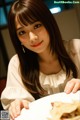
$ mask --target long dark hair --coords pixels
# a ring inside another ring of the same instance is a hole
[[[39,96],[43,95],[44,91],[40,84],[39,79],[39,73],[40,69],[39,68],[38,55],[35,53],[24,47],[25,51],[25,54],[23,53],[21,44],[18,38],[16,33],[15,22],[16,15],[19,21],[20,22],[25,25],[28,23],[32,23],[36,21],[41,21],[48,32],[50,37],[50,49],[53,55],[54,51],[57,55],[59,60],[60,65],[64,71],[64,67],[65,65],[66,75],[70,75],[70,71],[74,72],[73,73],[73,77],[77,78],[77,70],[75,65],[71,59],[66,51],[65,47],[64,47],[61,35],[59,29],[55,20],[53,16],[47,7],[44,3],[43,0],[16,0],[13,4],[9,13],[9,30],[11,38],[12,41],[19,58],[20,62],[21,73],[22,75],[22,80],[28,91],[32,94]]]

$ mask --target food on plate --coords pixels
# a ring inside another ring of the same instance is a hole
[[[79,101],[75,101],[71,103],[57,102],[52,103],[52,108],[50,112],[51,118],[47,119],[50,120],[80,120],[80,102]]]

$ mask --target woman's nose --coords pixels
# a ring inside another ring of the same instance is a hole
[[[37,40],[38,36],[33,33],[34,32],[29,32],[29,38],[31,42],[33,42]]]

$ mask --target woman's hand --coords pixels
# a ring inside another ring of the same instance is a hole
[[[74,78],[69,81],[67,83],[65,87],[65,90],[64,91],[68,94],[71,92],[76,93],[79,89],[80,91],[80,79],[76,79]]]
[[[21,100],[17,99],[11,103],[9,109],[10,120],[15,120],[13,119],[20,115],[20,113],[23,107],[24,108],[29,109],[29,105],[28,107],[29,102],[26,100]]]

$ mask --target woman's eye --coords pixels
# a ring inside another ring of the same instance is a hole
[[[24,31],[21,31],[17,34],[19,35],[23,35],[27,32]]]
[[[36,29],[42,26],[42,24],[36,24],[34,27],[34,29]]]

